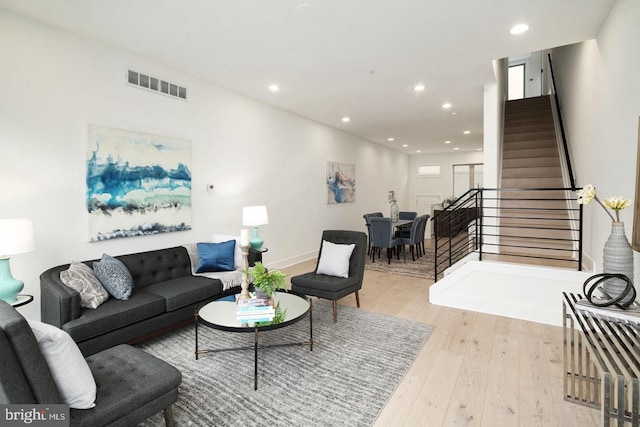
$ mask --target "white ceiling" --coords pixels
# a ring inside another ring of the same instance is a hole
[[[144,57],[260,101],[410,154],[444,152],[457,147],[461,150],[475,150],[482,147],[483,86],[493,81],[492,60],[587,40],[595,37],[615,0],[148,0],[0,0],[0,7]],[[510,28],[518,22],[527,22],[531,30],[520,36],[509,35]],[[282,88],[276,93],[269,92],[266,87],[275,81]],[[423,92],[417,93],[412,89],[419,82],[427,86]],[[453,108],[447,112],[440,107],[445,102],[453,103]],[[343,115],[352,118],[348,124],[341,122]]]

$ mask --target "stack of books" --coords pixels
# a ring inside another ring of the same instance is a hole
[[[237,302],[237,319],[243,323],[268,322],[274,319],[275,314],[275,310],[271,303],[271,299],[255,298],[249,299],[239,299]]]

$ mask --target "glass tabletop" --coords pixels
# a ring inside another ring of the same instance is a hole
[[[284,314],[284,320],[278,323],[270,322],[260,322],[256,323],[243,321],[237,319],[237,304],[235,301],[221,300],[212,301],[199,309],[198,314],[199,318],[203,323],[216,329],[229,330],[241,332],[249,332],[254,331],[257,326],[260,329],[276,329],[296,322],[309,312],[311,306],[309,300],[306,296],[289,291],[290,292],[275,292],[274,297],[275,303],[280,303],[280,308]]]

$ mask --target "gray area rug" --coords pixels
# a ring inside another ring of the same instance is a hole
[[[338,323],[333,324],[330,303],[313,299],[313,322],[314,347],[290,347],[263,349],[259,354],[259,374],[258,391],[253,391],[253,350],[244,350],[204,354],[196,361],[194,355],[195,335],[194,326],[190,325],[139,344],[138,347],[174,365],[182,372],[183,382],[179,389],[179,401],[173,406],[176,426],[370,426],[402,379],[432,331],[432,326],[350,307],[338,306]],[[200,325],[199,330],[199,347],[208,349],[251,345],[254,334],[222,332]],[[309,322],[306,318],[287,328],[260,333],[261,344],[308,341]],[[164,426],[162,413],[147,420],[144,426]]]
[[[394,254],[389,264],[385,248],[381,252],[381,257],[376,256],[375,262],[372,262],[370,254],[367,258],[364,269],[369,270],[407,276],[430,279],[434,279],[434,250],[426,247],[425,254],[419,258],[412,262],[411,254],[407,248],[405,252],[406,261],[401,252],[399,261]]]

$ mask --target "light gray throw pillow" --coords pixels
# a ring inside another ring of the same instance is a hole
[[[95,275],[92,269],[83,263],[75,262],[71,262],[69,269],[60,272],[60,279],[65,285],[79,293],[81,298],[81,306],[85,308],[95,309],[101,304],[108,299],[109,295]]]
[[[34,334],[64,403],[75,409],[89,409],[95,406],[97,387],[92,372],[78,347],[69,334],[54,326],[37,321],[27,320]]]

